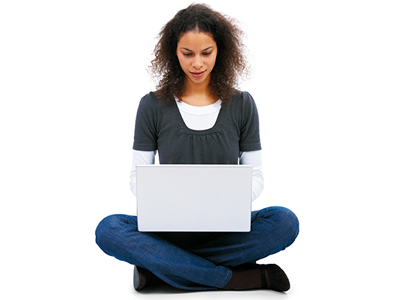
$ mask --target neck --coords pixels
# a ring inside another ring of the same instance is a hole
[[[184,89],[184,95],[189,96],[207,96],[211,94],[210,91],[209,86],[210,78],[207,78],[204,82],[200,83],[195,83],[190,80],[191,79],[185,78]]]
[[[186,79],[183,94],[181,100],[186,103],[195,106],[206,106],[214,103],[219,99],[215,99],[212,95],[209,88],[209,80],[198,84],[194,83],[189,79]]]

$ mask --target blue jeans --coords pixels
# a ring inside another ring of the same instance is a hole
[[[115,215],[109,216],[102,220],[96,230],[96,241],[98,245],[105,253],[123,261],[145,268],[170,285],[180,289],[191,290],[213,290],[224,287],[232,277],[232,272],[230,268],[246,263],[253,262],[280,251],[291,245],[297,237],[299,230],[298,220],[294,213],[284,207],[271,207],[252,212],[251,231],[243,233],[206,233],[202,232],[162,233],[145,233],[137,231],[137,216]]]

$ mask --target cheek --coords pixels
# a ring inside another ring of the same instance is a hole
[[[216,62],[216,56],[215,56],[211,58],[210,57],[209,64],[210,66],[214,67]]]
[[[182,69],[184,69],[186,64],[187,64],[184,58],[183,58],[178,55],[178,60],[180,65]]]

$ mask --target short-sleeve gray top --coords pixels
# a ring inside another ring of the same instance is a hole
[[[167,104],[155,97],[154,93],[149,93],[141,99],[137,113],[133,149],[143,151],[158,151],[160,164],[238,164],[239,153],[243,151],[250,151],[261,150],[259,130],[259,120],[256,105],[250,94],[246,92],[239,92],[230,100],[228,105],[222,106],[215,124],[212,128],[199,131],[190,129],[186,126],[175,101]]]

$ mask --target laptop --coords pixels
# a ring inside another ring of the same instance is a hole
[[[138,230],[142,232],[249,232],[251,227],[252,179],[252,166],[248,165],[137,165],[136,170],[136,186]]]

